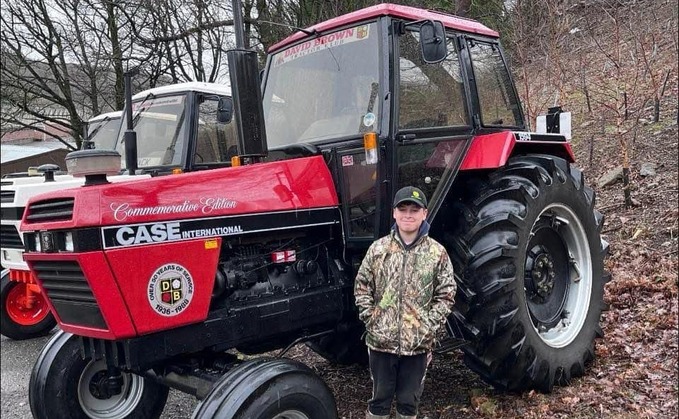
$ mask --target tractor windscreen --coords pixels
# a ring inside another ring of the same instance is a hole
[[[95,148],[105,150],[114,150],[120,127],[121,120],[120,117],[106,117],[106,118],[93,122],[88,125],[87,139],[95,144]]]
[[[362,135],[366,131],[377,131],[380,111],[378,98],[379,80],[379,41],[377,25],[372,23],[344,29],[323,35],[292,46],[275,54],[271,58],[266,84],[264,89],[263,106],[267,129],[268,144],[271,149],[295,143],[310,142]]]
[[[132,114],[133,128],[137,134],[138,160],[138,169],[149,167],[170,165],[174,166],[182,164],[182,149],[184,145],[187,130],[186,109],[187,100],[186,95],[157,97],[149,96],[132,102]],[[125,162],[123,136],[127,126],[127,122],[125,118],[122,123],[116,150],[121,153],[123,166]]]

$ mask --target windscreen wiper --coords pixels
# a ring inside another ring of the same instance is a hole
[[[134,102],[136,103],[134,104],[139,103],[138,107],[139,107],[138,111],[133,115],[132,120],[132,124],[133,128],[135,127],[138,121],[141,114],[142,113],[147,109],[142,106],[150,99],[154,99],[156,95],[152,92],[148,92],[150,93],[146,95],[141,102]]]

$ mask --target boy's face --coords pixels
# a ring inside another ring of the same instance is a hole
[[[401,233],[416,233],[425,219],[427,214],[427,210],[413,203],[406,202],[394,208],[393,212],[393,216],[396,222],[397,227]]]

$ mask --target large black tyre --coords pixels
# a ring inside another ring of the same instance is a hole
[[[464,196],[454,207],[452,220],[456,220],[456,230],[447,238],[456,272],[460,273],[457,305],[450,319],[457,322],[464,335],[471,343],[463,348],[465,363],[487,382],[500,389],[521,391],[534,388],[548,393],[555,385],[567,385],[572,378],[583,374],[585,365],[594,358],[594,339],[603,335],[600,325],[600,317],[605,305],[603,298],[605,283],[609,277],[602,267],[609,245],[599,237],[604,217],[594,209],[595,197],[593,190],[585,185],[582,173],[563,159],[550,156],[535,155],[514,158],[503,168],[483,179],[468,177],[462,186]]]
[[[368,365],[368,353],[366,344],[362,337],[365,330],[363,324],[357,320],[355,322],[339,324],[336,331],[331,334],[306,342],[306,345],[315,352],[332,363],[340,365],[349,365],[356,364],[366,366]]]
[[[26,302],[26,284],[9,280],[9,270],[3,270],[0,279],[0,334],[15,340],[25,340],[47,335],[56,325],[56,321],[47,304],[42,294],[35,295],[35,300],[29,308]]]
[[[29,381],[29,403],[34,419],[119,419],[123,418],[144,419],[158,418],[163,411],[168,394],[169,388],[130,373],[123,372],[123,388],[121,393],[107,398],[97,397],[89,386],[98,376],[106,372],[105,360],[94,361],[81,358],[79,338],[69,333],[59,331],[44,347],[35,364]]]
[[[337,410],[333,395],[322,379],[302,363],[288,359],[259,359],[241,364],[220,378],[206,398],[198,404],[192,416],[193,419],[210,419],[214,418],[229,419],[337,419]]]

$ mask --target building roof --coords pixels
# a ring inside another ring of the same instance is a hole
[[[30,157],[32,157],[48,153],[60,149],[66,149],[67,147],[62,143],[54,141],[56,142],[39,142],[40,146],[26,145],[14,145],[8,144],[4,145],[0,148],[1,154],[1,162],[2,164]]]
[[[61,126],[48,122],[41,123],[36,123],[34,128],[22,128],[7,132],[1,137],[1,143],[9,143],[28,140],[46,140],[52,138],[51,136],[56,136],[62,138],[71,137],[71,132]],[[47,135],[44,131],[52,135]]]

